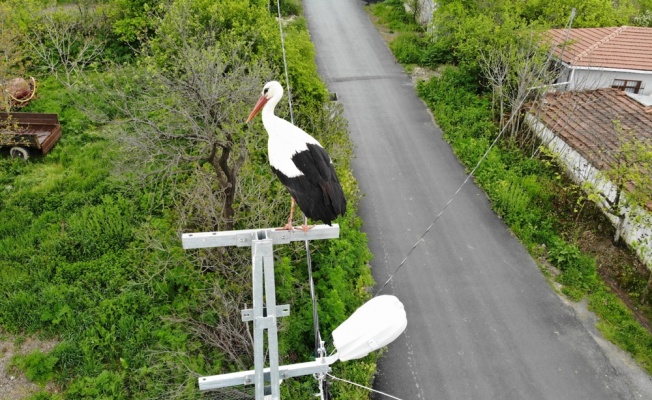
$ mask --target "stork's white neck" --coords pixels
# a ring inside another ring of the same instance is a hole
[[[263,120],[268,119],[271,117],[275,117],[274,111],[276,106],[281,99],[283,94],[282,91],[280,94],[276,95],[269,99],[265,105],[262,110],[262,116]]]
[[[299,128],[287,121],[275,115],[274,110],[281,97],[282,96],[274,96],[264,106],[262,112],[262,118],[263,124],[268,134],[268,156],[270,164],[288,177],[295,177],[303,175],[303,174],[292,161],[293,156],[299,152],[308,150],[307,144],[315,144],[321,146],[317,140]]]

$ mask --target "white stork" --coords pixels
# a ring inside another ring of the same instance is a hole
[[[283,96],[283,89],[280,83],[276,81],[272,81],[265,84],[261,95],[254,108],[247,119],[247,124],[262,108],[262,118],[263,124],[268,134],[268,158],[273,171],[290,193],[292,198],[289,221],[282,229],[293,230],[292,221],[295,203],[299,205],[305,216],[313,220],[319,220],[329,225],[339,215],[343,215],[346,210],[346,200],[329,155],[317,140],[291,123],[274,115],[274,109]],[[306,231],[311,228],[304,223],[301,228]]]

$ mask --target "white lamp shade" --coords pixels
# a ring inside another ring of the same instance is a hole
[[[373,351],[383,347],[397,338],[405,329],[407,325],[407,319],[403,305],[396,296],[388,295],[381,295],[370,300],[359,308],[332,333],[335,347],[339,356],[340,361],[344,361],[361,358]]]

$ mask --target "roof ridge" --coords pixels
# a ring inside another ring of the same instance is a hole
[[[585,50],[574,57],[573,62],[582,60],[586,56],[590,54],[600,46],[606,43],[611,40],[618,35],[623,31],[629,27],[624,25],[625,26],[618,27],[611,33],[607,35],[603,38],[597,42],[590,46]]]

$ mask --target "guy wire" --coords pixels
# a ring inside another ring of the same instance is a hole
[[[305,245],[310,288],[313,311],[313,322],[315,334],[315,352],[316,356],[323,356],[319,353],[324,353],[322,346],[321,336],[319,328],[319,322],[317,308],[317,303],[312,272],[312,267],[311,254],[308,240],[306,240]],[[288,102],[291,122],[294,123],[291,91],[288,70],[286,52],[284,42],[284,36],[282,26],[282,19],[280,7],[280,0],[277,0],[277,9],[281,42],[285,76],[288,98]],[[304,224],[307,225],[308,221],[304,215]]]

